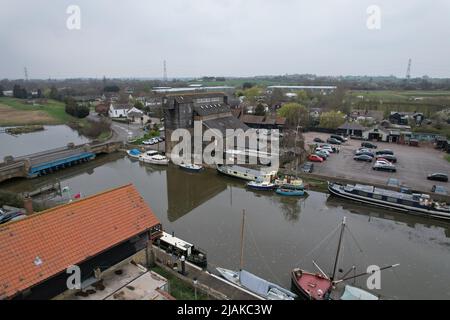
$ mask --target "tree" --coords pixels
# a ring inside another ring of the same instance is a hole
[[[247,101],[252,104],[256,102],[256,98],[260,95],[260,89],[257,87],[254,87],[244,90],[244,96],[245,96]]]
[[[13,88],[13,96],[16,98],[23,99],[27,99],[28,95],[28,94],[25,88],[23,88],[19,85],[15,84]]]
[[[59,100],[60,96],[58,91],[56,87],[54,86],[52,86],[50,90],[49,97],[50,99]]]
[[[282,106],[278,111],[278,115],[286,118],[287,125],[291,127],[296,127],[298,126],[307,127],[309,123],[309,113],[307,109],[303,105],[296,103],[287,103]]]
[[[105,86],[104,88],[104,92],[114,92],[116,93],[120,91],[120,88],[116,85],[108,85],[110,86]]]
[[[88,106],[84,105],[78,105],[76,101],[71,97],[66,98],[65,112],[75,117],[80,118],[84,118],[88,116],[90,112],[90,110]]]
[[[143,110],[144,108],[144,104],[140,101],[136,100],[134,104],[134,107],[138,109]]]
[[[265,109],[266,109],[264,104],[262,103],[258,103],[257,107],[255,109],[255,115],[260,116],[265,116],[266,112]]]
[[[3,92],[4,90],[3,86],[0,85],[0,97],[4,96]]]
[[[345,119],[343,113],[339,111],[329,111],[331,112],[326,112],[321,114],[320,118],[320,122],[319,126],[323,128],[336,129],[340,126],[345,123]]]
[[[245,84],[244,82],[242,86],[243,90],[244,90],[252,88],[254,85],[254,84],[249,82],[245,82]]]

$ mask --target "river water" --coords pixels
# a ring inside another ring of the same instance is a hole
[[[248,191],[242,181],[218,175],[213,169],[197,174],[187,173],[173,166],[167,168],[140,164],[120,153],[99,157],[92,162],[64,170],[49,176],[32,180],[16,180],[1,184],[0,188],[18,192],[28,191],[59,179],[63,186],[69,186],[73,193],[81,192],[82,197],[128,183],[133,183],[162,223],[165,230],[206,250],[210,269],[219,266],[231,269],[239,268],[240,248],[240,229],[242,218],[242,210],[246,210],[244,265],[245,269],[286,287],[290,287],[290,270],[296,266],[315,272],[312,260],[316,261],[326,272],[331,273],[339,235],[333,232],[345,216],[349,227],[344,237],[340,266],[345,274],[353,264],[362,272],[369,265],[384,266],[400,262],[400,267],[382,272],[381,289],[374,292],[384,297],[395,299],[450,299],[450,224],[364,206],[333,198],[324,193],[311,191],[306,199],[285,198],[272,193]],[[42,133],[42,149],[54,145],[45,138],[46,134]],[[354,283],[364,289],[366,280],[362,278]],[[3,148],[3,137],[0,137],[0,144]]]

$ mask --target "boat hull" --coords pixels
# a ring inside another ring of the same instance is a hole
[[[202,171],[204,169],[200,167],[201,168],[192,168],[179,165],[179,168],[184,171],[194,173],[198,173]]]
[[[344,192],[335,186],[340,186],[340,185],[328,182],[328,190],[331,195],[356,202],[384,208],[401,212],[411,214],[429,217],[447,220],[450,220],[450,213],[442,212],[430,209],[427,209],[418,207],[408,206],[401,204],[391,203],[383,200],[379,200],[371,198],[355,195],[348,192]]]
[[[302,196],[306,193],[302,190],[288,189],[278,189],[277,188],[276,193],[283,196],[296,197]]]
[[[300,269],[294,269],[291,273],[291,286],[294,293],[298,294],[301,299],[308,300],[325,300],[325,295],[331,288],[331,281],[319,275],[310,273]]]

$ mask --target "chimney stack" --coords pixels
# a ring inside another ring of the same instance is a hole
[[[34,213],[33,208],[33,204],[32,199],[28,194],[24,199],[24,209],[25,207],[26,215],[28,216],[32,215]]]

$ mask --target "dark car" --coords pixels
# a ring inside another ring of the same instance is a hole
[[[323,140],[319,138],[315,138],[313,141],[317,143],[325,143],[325,141],[323,141]]]
[[[3,224],[21,216],[23,216],[23,213],[19,212],[7,212],[9,213],[4,213],[0,214],[0,224]]]
[[[358,152],[354,155],[356,156],[360,156],[364,155],[368,156],[372,158],[376,157],[375,156],[372,152],[368,151],[356,151]]]
[[[395,156],[388,154],[380,154],[382,155],[377,155],[377,160],[380,159],[384,159],[392,163],[397,163],[397,158]]]
[[[377,145],[374,144],[369,142],[363,142],[362,144],[361,142],[361,147],[372,149],[377,149]]]
[[[360,154],[362,155],[356,155],[354,158],[354,160],[359,161],[371,162],[373,161],[373,157],[370,156],[365,154]]]
[[[334,145],[341,145],[342,142],[334,138],[329,138],[327,141],[327,143]]]
[[[341,142],[342,143],[346,142],[347,140],[347,139],[339,135],[332,135],[331,134],[330,139],[335,139]]]
[[[385,150],[381,150],[376,152],[376,155],[394,155],[394,152],[392,150],[386,149]]]
[[[302,167],[302,171],[306,173],[312,173],[314,169],[314,164],[310,162],[306,162]]]
[[[439,173],[434,173],[429,175],[428,175],[427,179],[429,180],[445,182],[448,182],[448,176],[447,174]]]

